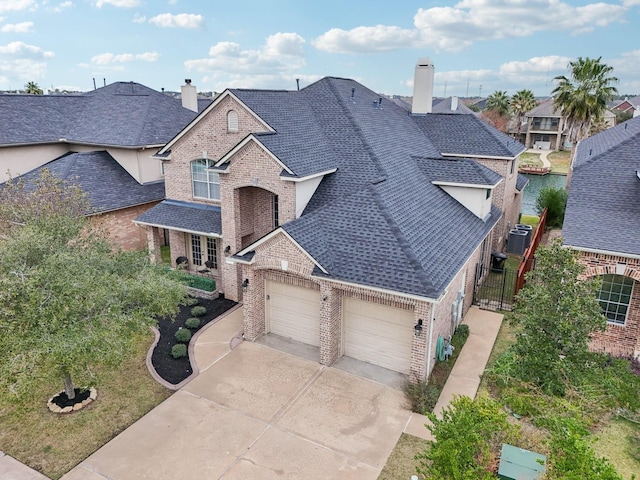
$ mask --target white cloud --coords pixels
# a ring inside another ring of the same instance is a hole
[[[34,23],[30,21],[26,21],[28,22],[23,22],[15,24],[7,24],[2,27],[0,31],[4,33],[27,33],[31,32],[34,25]]]
[[[0,16],[0,23],[4,22],[5,18]]]
[[[25,81],[36,80],[44,77],[47,65],[46,61],[55,56],[54,52],[45,50],[39,47],[18,41],[14,41],[6,45],[0,45],[0,78],[3,78],[3,83],[8,83],[15,82],[20,84]]]
[[[576,34],[583,33],[624,20],[629,6],[633,4],[640,4],[640,0],[624,0],[624,5],[600,2],[579,6],[574,6],[559,0],[462,0],[452,7],[420,8],[414,16],[414,29],[405,29],[395,26],[360,26],[350,30],[332,29],[321,35],[313,43],[316,48],[333,53],[363,53],[384,51],[410,47],[429,47],[436,50],[459,51],[469,47],[475,41],[525,37],[544,31],[566,31]]]
[[[35,0],[0,0],[0,12],[17,11],[24,10],[31,7],[35,5]]]
[[[189,14],[183,13],[174,15],[169,13],[163,13],[149,19],[149,22],[161,27],[195,29],[204,28],[205,25],[203,16],[198,14]]]
[[[336,28],[329,30],[313,41],[313,45],[317,48],[321,50],[333,53],[365,53],[395,50],[399,48],[417,46],[416,43],[419,38],[418,32],[414,30],[408,30],[393,26],[378,25],[373,27],[360,26],[348,31]]]
[[[622,0],[622,3],[623,5],[628,7],[633,6],[640,6],[640,0]]]
[[[133,54],[129,53],[117,54],[107,52],[96,55],[91,58],[91,65],[104,66],[108,65],[126,63],[138,60],[150,62],[156,62],[160,55],[156,52],[147,52],[140,54]]]
[[[127,8],[131,8],[139,6],[142,2],[139,0],[95,0],[95,7],[101,8],[105,5],[111,5],[115,7]]]
[[[144,15],[137,13],[134,15],[133,22],[134,23],[145,23],[147,19],[148,18]]]
[[[254,50],[243,50],[236,42],[221,42],[211,47],[207,58],[188,60],[184,62],[186,69],[206,73],[216,77],[222,75],[235,75],[255,77],[262,75],[271,75],[281,79],[288,75],[294,75],[296,70],[302,68],[305,64],[303,45],[305,41],[301,36],[295,33],[277,33],[268,37],[264,45]]]
[[[59,13],[66,9],[73,7],[74,5],[72,1],[65,1],[52,8],[57,13]]]

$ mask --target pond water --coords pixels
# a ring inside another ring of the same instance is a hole
[[[529,183],[525,189],[522,202],[522,215],[537,215],[535,206],[538,195],[541,189],[546,187],[563,188],[566,186],[567,175],[560,175],[550,174],[542,176],[543,175],[531,175],[525,174],[524,176],[529,179]]]

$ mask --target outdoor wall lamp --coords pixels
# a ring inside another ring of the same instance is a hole
[[[423,320],[421,319],[419,319],[417,324],[414,327],[415,335],[419,337],[423,329]]]
[[[246,292],[249,284],[249,279],[245,279],[242,284],[242,291],[245,292]]]
[[[231,249],[230,245],[227,245],[224,250],[225,255],[226,254],[229,254]]]

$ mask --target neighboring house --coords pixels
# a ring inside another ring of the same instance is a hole
[[[438,336],[449,338],[471,303],[477,264],[489,262],[492,248],[500,248],[509,227],[517,221],[523,185],[513,165],[525,147],[480,121],[475,115],[432,113],[433,67],[422,62],[417,67],[412,114],[353,80],[327,77],[298,91],[226,89],[208,108],[156,154],[165,162],[167,199],[135,220],[148,229],[150,251],[157,257],[164,232],[169,231],[172,264],[186,262],[188,270],[212,276],[227,298],[244,302],[244,337],[251,342],[267,332],[317,347],[319,362],[330,366],[343,355],[409,375],[412,380],[424,379],[433,367]]]
[[[530,111],[525,114],[525,122],[521,130],[521,140],[527,148],[551,150],[564,150],[567,136],[566,127],[566,120],[554,106],[554,98],[549,98]]]
[[[450,113],[477,114],[466,105],[456,95],[451,97],[443,98],[433,98],[432,103],[432,113]],[[407,111],[411,111],[413,98],[411,97],[404,97],[395,95],[385,97],[394,103]]]
[[[611,111],[616,112],[616,111],[620,112],[629,113],[633,115],[637,110],[640,110],[640,96],[636,96],[631,98],[626,97],[625,99],[621,100],[616,100],[610,103],[608,107]]]
[[[563,150],[571,147],[568,137],[567,124],[567,118],[562,115],[561,112],[554,107],[554,98],[548,98],[540,103],[537,107],[526,113],[524,122],[521,127],[520,140],[527,148],[550,150]],[[603,120],[606,129],[615,126],[616,119],[615,114],[606,109]],[[517,137],[517,128],[512,127],[511,130],[514,136]]]
[[[617,126],[581,141],[577,146],[572,166],[568,200],[563,229],[563,244],[579,252],[581,261],[586,267],[585,277],[599,276],[603,282],[598,296],[608,321],[607,331],[594,334],[591,344],[592,349],[622,356],[640,356],[640,242],[638,238],[640,227],[640,119],[636,117]]]
[[[58,177],[77,182],[89,197],[92,216],[108,222],[107,227],[120,246],[129,249],[138,249],[146,246],[146,233],[130,222],[145,210],[164,199],[164,179],[161,162],[151,157],[197,115],[198,101],[195,88],[188,83],[183,88],[183,102],[134,82],[118,82],[86,93],[59,95],[0,95],[0,124],[4,126],[0,131],[0,182],[21,176],[25,181],[32,181],[44,165]],[[206,101],[201,107],[208,105],[211,101]]]

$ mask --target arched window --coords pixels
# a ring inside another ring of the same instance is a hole
[[[232,110],[230,110],[227,114],[227,131],[230,132],[237,132],[238,130],[238,115],[236,111]]]
[[[634,282],[633,278],[620,275],[607,274],[602,276],[602,284],[598,294],[598,299],[604,314],[609,322],[620,325],[625,325],[633,290]]]
[[[207,168],[213,167],[214,163],[212,160],[204,159],[199,159],[191,162],[191,169],[193,189],[193,197],[204,198],[214,200],[220,200],[220,187],[219,174],[214,172],[207,171]]]

